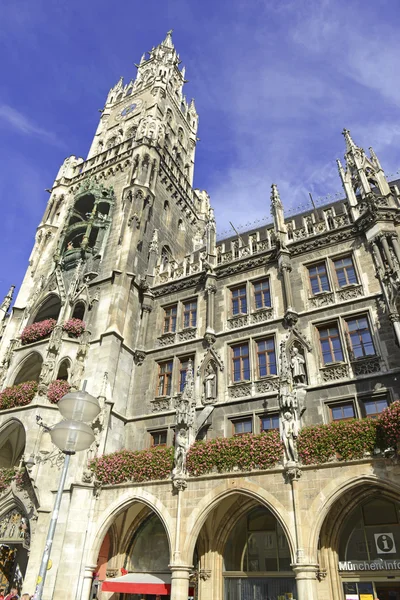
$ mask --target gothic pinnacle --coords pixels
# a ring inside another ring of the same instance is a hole
[[[172,29],[167,32],[165,40],[162,43],[162,45],[172,49],[174,46],[172,40],[172,35],[173,31]]]
[[[282,205],[281,200],[279,194],[278,188],[276,184],[272,184],[271,189],[271,196],[272,208],[279,206],[282,209]]]
[[[350,134],[350,132],[348,129],[344,128],[342,133],[345,138],[346,144],[346,152],[350,152],[352,150],[356,148],[356,146]]]

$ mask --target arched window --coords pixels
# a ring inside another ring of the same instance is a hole
[[[59,380],[63,380],[68,381],[70,366],[71,368],[71,364],[69,360],[70,359],[63,359],[60,363],[59,365],[56,379]]]
[[[243,592],[240,598],[265,598],[269,597],[274,598],[291,593],[293,597],[297,599],[295,579],[285,576],[277,577],[278,572],[291,572],[291,554],[285,533],[273,513],[266,508],[259,506],[239,519],[230,534],[225,545],[224,556],[224,564],[226,597],[235,599],[239,583]],[[230,577],[228,572],[244,572],[247,576],[239,579],[235,576]]]
[[[61,309],[61,301],[59,297],[55,294],[51,294],[41,305],[38,309],[34,318],[32,322],[35,323],[48,319],[53,319],[57,320]]]
[[[121,99],[122,101],[123,94],[121,93],[117,96],[117,99],[116,99],[118,103]]]
[[[181,144],[183,144],[184,140],[184,132],[182,128],[180,127],[178,130],[178,139]]]
[[[23,454],[25,447],[26,437],[25,430],[21,422],[15,419],[11,419],[0,431],[0,468],[11,468],[18,465]]]
[[[81,301],[76,303],[73,309],[72,318],[83,320],[84,318],[86,307],[84,303],[85,302],[81,302]]]
[[[134,138],[136,137],[137,127],[138,126],[133,126],[129,128],[126,135],[126,139]]]
[[[164,203],[164,211],[168,211],[169,209],[169,203],[167,199]]]
[[[180,231],[184,231],[185,229],[184,221],[181,219],[179,219],[178,224],[178,230]]]
[[[34,352],[27,357],[22,363],[20,367],[14,380],[14,385],[28,381],[39,381],[40,372],[42,368],[43,360],[42,356],[38,353]]]
[[[141,526],[133,538],[128,558],[126,567],[129,571],[138,572],[155,573],[170,572],[168,565],[170,557],[168,539],[163,524],[157,515],[153,514]]]
[[[131,95],[133,90],[132,90],[131,86],[130,89],[129,87],[126,93],[126,97],[127,96]]]
[[[168,267],[170,260],[171,256],[171,252],[168,246],[164,246],[162,249],[161,254],[161,260],[160,269],[161,271],[165,271]]]
[[[341,532],[339,550],[339,561],[373,561],[381,559],[399,559],[400,539],[400,525],[399,520],[400,504],[381,497],[376,497],[355,509],[348,518]]]
[[[172,110],[168,108],[166,112],[166,122],[169,124],[171,124],[173,119],[173,115]]]

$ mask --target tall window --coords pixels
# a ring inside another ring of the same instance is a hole
[[[343,403],[334,405],[330,405],[331,417],[333,421],[346,420],[350,419],[355,418],[354,406],[352,402]]]
[[[279,429],[279,415],[278,413],[275,413],[271,414],[265,415],[260,418],[260,427],[261,431],[269,431]]]
[[[247,314],[247,303],[246,290],[246,286],[242,286],[231,290],[232,308],[232,315]]]
[[[358,282],[353,261],[352,257],[344,257],[333,261],[337,279],[339,287],[342,288],[348,285],[357,284]]]
[[[319,328],[319,334],[323,363],[327,364],[343,360],[343,353],[337,323]]]
[[[255,283],[254,284],[254,292],[255,308],[258,309],[271,306],[271,301],[269,280],[268,279]]]
[[[172,333],[176,331],[177,311],[177,305],[173,305],[164,309],[164,324],[163,333]]]
[[[233,381],[235,382],[242,381],[250,380],[249,346],[248,343],[245,343],[232,347],[233,376]]]
[[[326,291],[330,291],[330,287],[325,262],[320,263],[309,267],[309,275],[312,292],[313,295]]]
[[[192,301],[184,303],[183,320],[183,327],[185,328],[192,327],[196,327],[197,319],[197,301]]]
[[[257,341],[257,353],[258,373],[259,377],[264,377],[270,375],[277,375],[276,360],[274,338],[270,338],[265,340]]]
[[[173,365],[173,360],[159,363],[158,385],[157,392],[158,396],[170,396],[171,394],[172,371]]]
[[[371,334],[367,317],[363,316],[355,318],[346,321],[352,352],[355,359],[367,356],[375,355],[375,350]]]
[[[192,363],[192,367],[194,370],[194,356],[190,356],[188,357],[182,358],[180,361],[179,382],[179,391],[183,393],[184,386],[185,386],[187,370],[189,361],[190,359]]]

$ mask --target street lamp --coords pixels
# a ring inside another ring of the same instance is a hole
[[[87,423],[93,421],[98,415],[101,409],[97,399],[83,390],[68,393],[62,397],[58,403],[58,407],[64,420],[53,426],[49,431],[52,441],[63,453],[65,457],[51,519],[38,577],[34,596],[34,600],[41,600],[56,526],[63,492],[71,455],[90,447],[95,438],[93,431]]]

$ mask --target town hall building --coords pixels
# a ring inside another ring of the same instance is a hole
[[[157,596],[179,600],[400,600],[400,466],[398,462],[400,349],[400,195],[397,181],[388,181],[374,150],[363,151],[345,128],[339,174],[343,188],[343,199],[294,215],[286,215],[278,183],[265,182],[270,187],[271,222],[220,240],[208,192],[193,188],[198,119],[194,101],[184,97],[185,73],[169,32],[163,42],[142,57],[135,78],[125,84],[122,79],[109,91],[87,158],[67,157],[55,177],[21,287],[11,310],[13,287],[0,309],[0,590],[16,585],[20,592],[34,592],[64,455],[51,443],[49,429],[62,419],[56,403],[65,392],[84,388],[99,400],[101,412],[92,425],[96,440],[89,449],[73,456],[63,496],[43,597],[55,600],[155,600]]]

